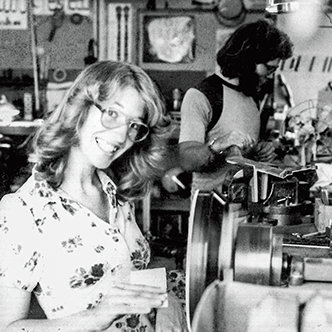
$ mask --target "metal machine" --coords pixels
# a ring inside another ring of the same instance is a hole
[[[323,231],[318,231],[314,221],[314,201],[309,196],[309,188],[317,180],[315,168],[307,168],[287,170],[274,169],[254,162],[241,159],[242,173],[238,169],[233,178],[222,193],[197,191],[192,202],[189,223],[186,270],[186,299],[188,322],[192,321],[197,305],[206,288],[215,280],[230,280],[254,284],[276,286],[298,285],[307,280],[324,281],[332,281],[331,233],[329,224]]]

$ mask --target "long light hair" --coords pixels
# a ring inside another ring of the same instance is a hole
[[[129,86],[137,90],[142,99],[144,106],[144,122],[150,127],[150,132],[147,138],[143,141],[135,144],[106,170],[111,172],[117,182],[119,198],[125,200],[133,200],[143,196],[157,177],[161,176],[164,170],[164,161],[168,153],[167,144],[170,120],[165,114],[165,108],[162,96],[151,78],[140,68],[132,64],[110,61],[102,61],[93,64],[83,70],[74,82],[57,108],[45,119],[44,123],[34,137],[30,159],[35,164],[35,168],[44,179],[54,188],[59,187],[63,180],[69,152],[72,146],[79,146],[79,132],[86,119],[90,107],[95,103],[100,103],[111,98],[118,90]]]

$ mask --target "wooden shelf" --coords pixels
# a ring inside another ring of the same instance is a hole
[[[152,197],[150,192],[142,201],[142,224],[143,232],[150,231],[151,223],[151,214],[176,214],[180,216],[185,215],[189,215],[190,209],[190,205],[191,203],[190,198],[171,198],[159,199]]]
[[[189,212],[190,208],[190,198],[174,198],[158,199],[154,198],[152,199],[151,200],[151,211],[157,211],[161,212],[161,211],[177,213],[185,212]]]
[[[25,121],[21,120],[17,121],[14,121],[8,124],[0,121],[0,133],[4,135],[13,136],[27,136],[33,133],[39,128],[42,123],[42,119],[36,119],[38,120],[29,121]]]

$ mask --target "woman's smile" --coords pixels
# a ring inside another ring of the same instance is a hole
[[[112,128],[105,128],[101,117],[106,113],[101,113],[97,107],[92,106],[81,129],[80,136],[80,144],[75,159],[80,158],[86,161],[92,166],[100,169],[104,169],[110,166],[110,164],[127,150],[134,144],[128,137],[128,133],[129,127],[126,121],[123,121]],[[142,99],[137,91],[130,86],[116,92],[111,99],[103,102],[101,106],[106,109],[111,109],[119,113],[121,112],[129,119],[141,119],[144,112],[144,107]]]
[[[95,137],[95,140],[100,150],[105,153],[109,155],[112,155],[117,152],[120,148],[120,146],[112,144],[100,137]]]

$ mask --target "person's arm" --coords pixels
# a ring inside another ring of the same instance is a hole
[[[41,277],[43,269],[43,250],[40,244],[39,232],[30,211],[32,207],[22,202],[15,194],[5,196],[0,204],[0,332],[22,331],[45,332],[51,331],[74,332],[92,332],[103,331],[109,328],[116,319],[126,314],[147,314],[154,308],[160,307],[166,298],[166,294],[157,288],[141,285],[133,285],[119,282],[115,286],[113,278],[106,276],[98,282],[104,282],[104,292],[101,296],[100,302],[93,307],[61,318],[51,319],[29,319],[28,317],[31,295]]]
[[[5,332],[32,331],[36,332],[59,331],[77,332],[92,331],[92,329],[88,329],[89,321],[83,322],[87,319],[83,316],[75,315],[62,319],[56,319],[52,320],[44,319],[27,319],[30,303],[30,292],[13,287],[9,287],[5,285],[0,285],[0,331]]]
[[[26,262],[31,262],[31,257],[41,257],[38,238],[36,236],[38,231],[33,228],[34,221],[28,208],[14,195],[7,195],[1,200],[0,207],[0,272],[0,331],[32,331],[36,332],[49,331],[88,331],[76,327],[75,321],[70,322],[69,317],[61,321],[44,319],[38,320],[33,320],[27,319],[30,305],[31,292],[37,284],[40,274],[40,260],[35,260],[32,266]],[[69,328],[71,323],[72,328]]]
[[[213,171],[217,166],[224,162],[226,157],[231,153],[241,154],[240,149],[246,145],[250,144],[251,141],[249,136],[237,131],[234,131],[226,135],[214,139],[206,144],[194,141],[188,141],[179,143],[179,154],[181,167],[186,171],[190,172],[194,171],[203,172]],[[237,149],[233,148],[237,146]]]
[[[212,110],[208,100],[204,94],[195,89],[189,89],[185,95],[181,107],[181,122],[179,144],[179,158],[181,167],[186,171],[190,172],[194,171],[205,172],[212,171],[225,160],[225,152],[229,147],[236,146],[240,148],[253,142],[248,135],[238,131],[231,132],[226,135],[214,138],[209,142],[205,142],[206,138],[206,130],[211,119]]]
[[[192,141],[187,142],[183,142],[179,144],[179,155],[180,165],[184,171],[190,172],[195,171],[203,171],[215,162],[216,162],[217,156],[211,152],[208,146],[204,144],[198,142]]]
[[[82,313],[61,319],[55,319],[51,320],[45,319],[27,319],[30,303],[30,292],[13,287],[9,287],[4,285],[0,285],[0,332],[13,332],[24,331],[43,332],[53,331],[72,332],[88,332],[93,331],[91,324],[88,319],[89,316]]]
[[[38,231],[33,228],[34,221],[28,207],[23,204],[15,195],[7,195],[1,200],[0,207],[0,280],[0,331],[32,331],[36,332],[49,331],[88,331],[89,324],[85,324],[84,328],[80,328],[74,318],[68,318],[61,320],[55,320],[39,319],[33,320],[27,319],[29,311],[31,297],[31,293],[37,284],[40,276],[40,272],[41,261],[36,259],[31,267],[27,262],[31,262],[31,257],[41,257],[39,246],[40,242],[36,236]]]
[[[274,161],[276,157],[275,148],[273,144],[273,142],[267,141],[259,141],[250,149],[248,151],[246,156],[247,158],[262,162],[270,162]]]
[[[0,332],[7,332],[30,331],[37,332],[52,332],[56,331],[67,332],[91,332],[104,331],[110,327],[114,320],[125,314],[148,314],[152,308],[160,307],[166,298],[166,294],[158,292],[157,288],[140,285],[119,284],[118,286],[113,286],[97,306],[91,309],[82,311],[62,318],[54,319],[27,319],[27,317],[30,301],[30,293],[19,289],[0,286]]]

